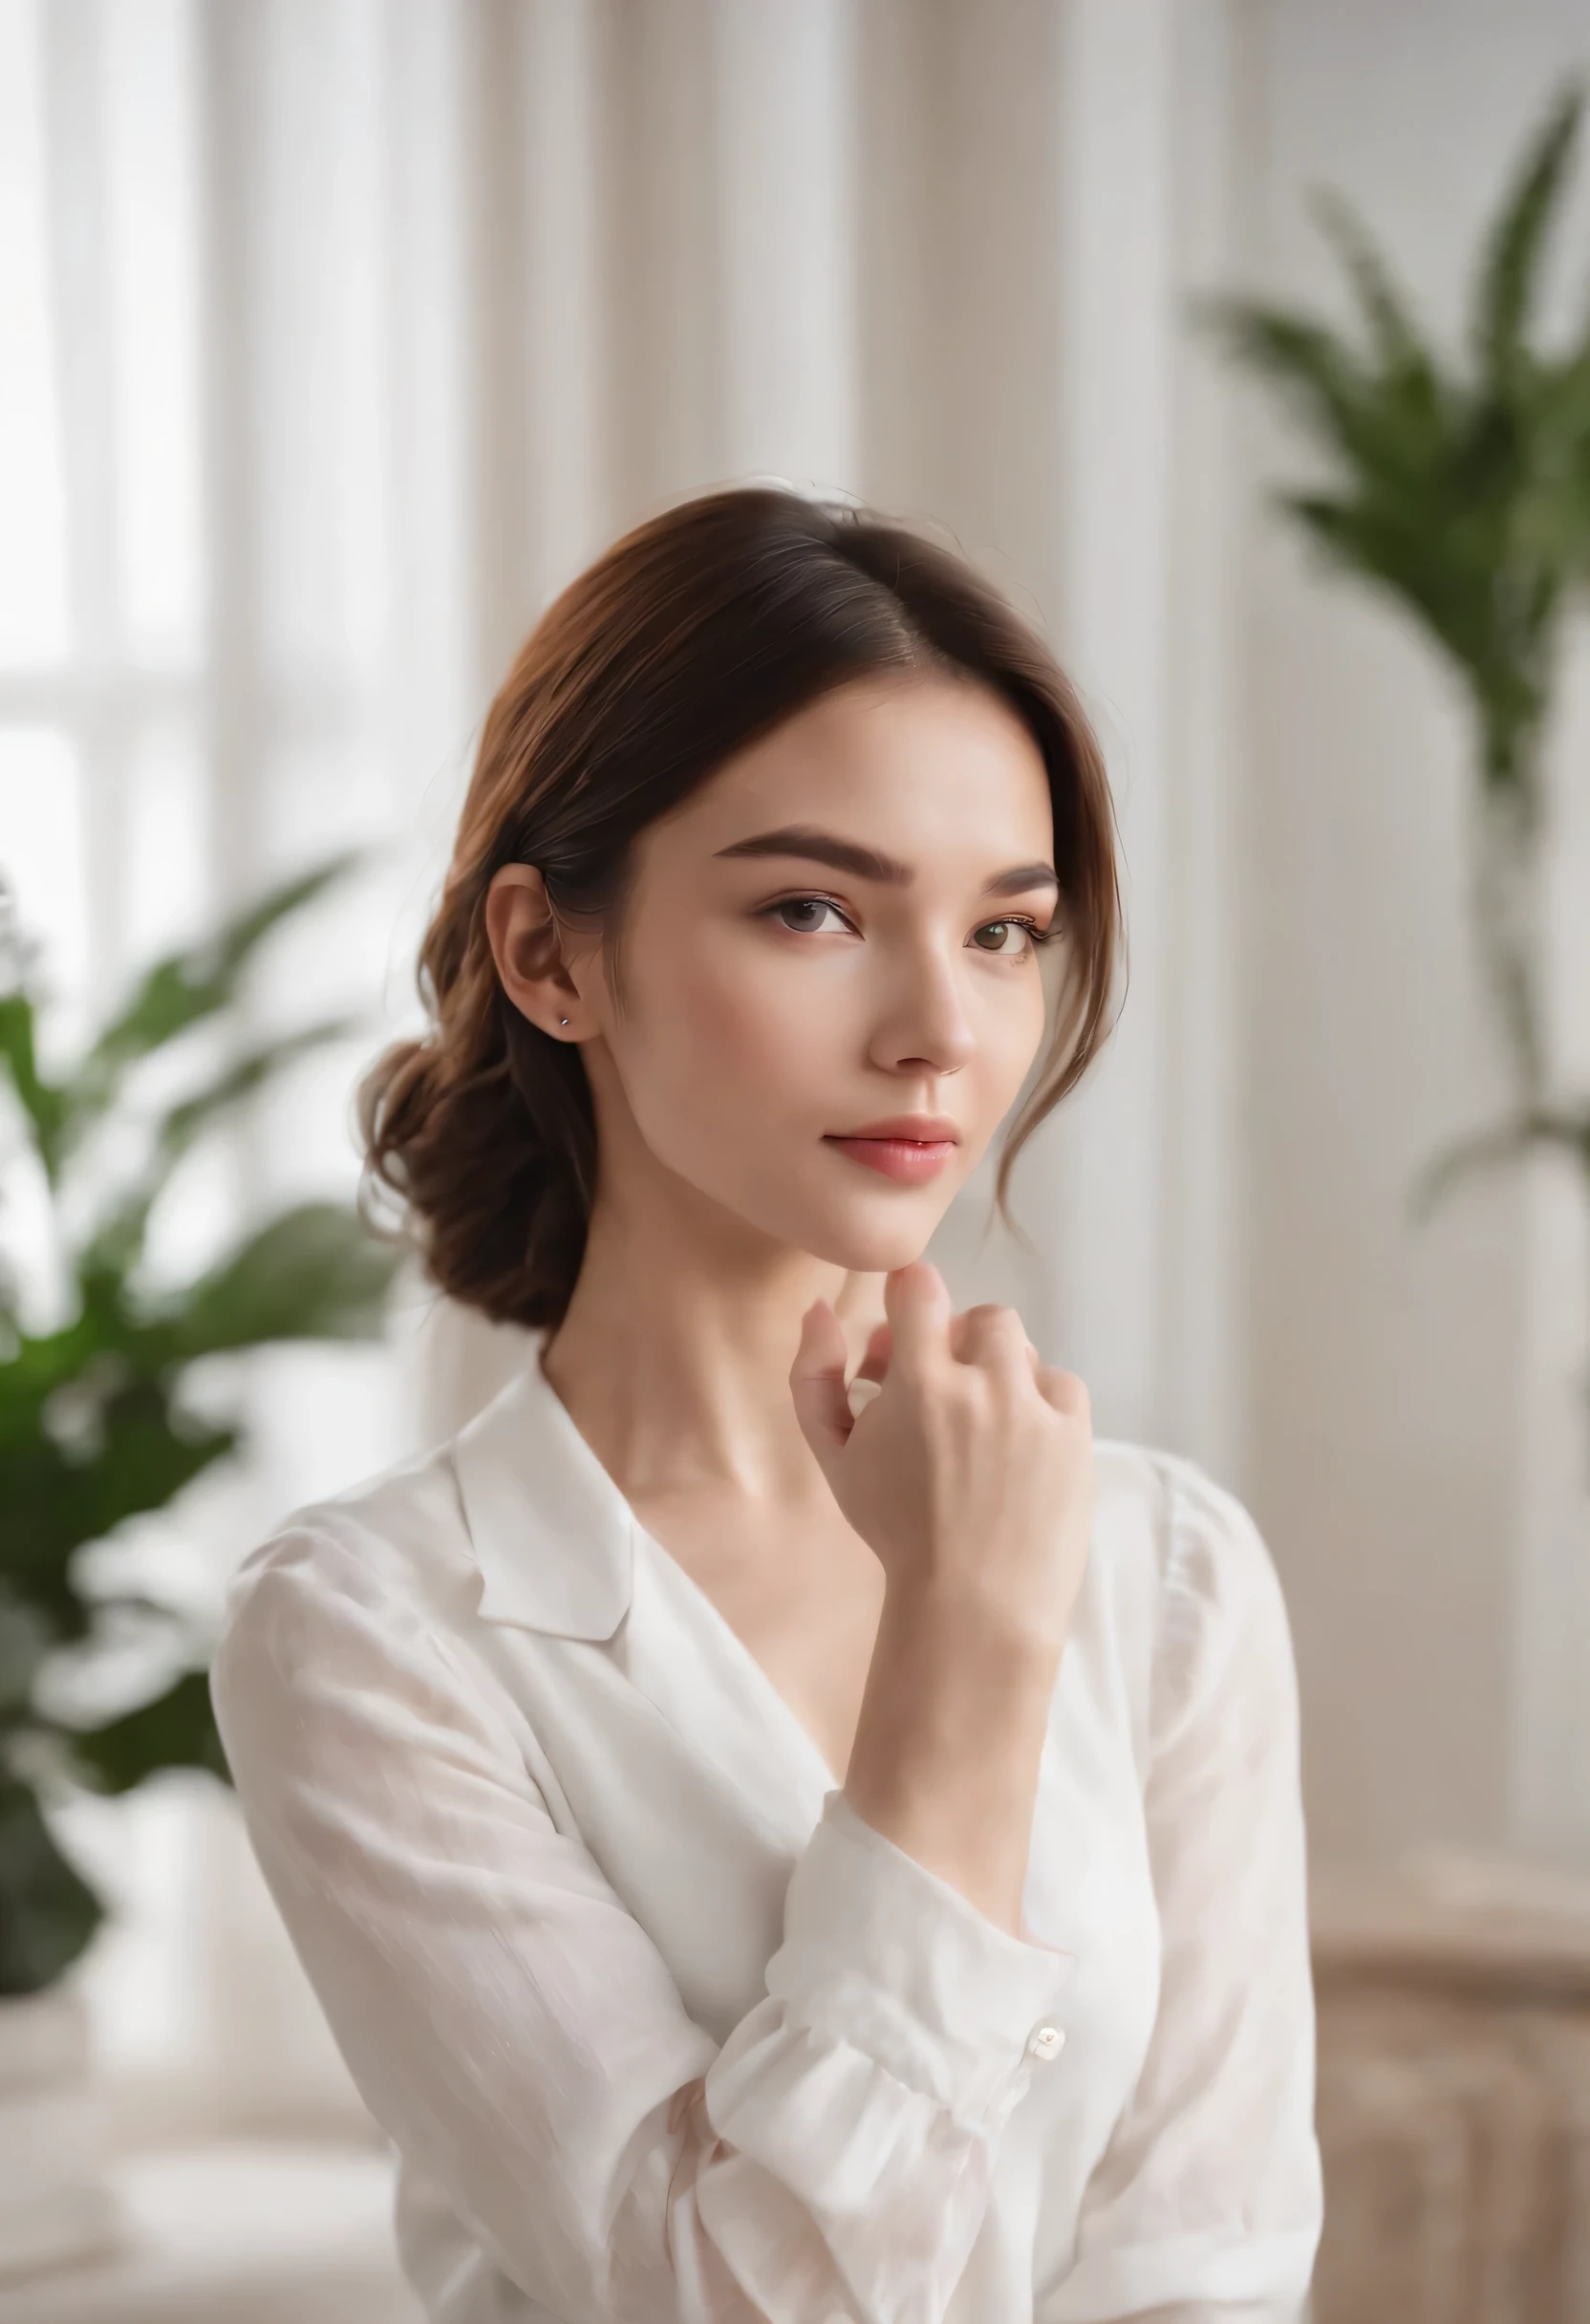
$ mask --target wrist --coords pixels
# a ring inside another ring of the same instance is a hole
[[[1047,1627],[1027,1609],[1002,1601],[977,1579],[950,1583],[939,1578],[918,1579],[887,1582],[873,1658],[909,1660],[917,1669],[978,1676],[1013,1689],[1019,1697],[1046,1698],[1052,1688],[1064,1643],[1064,1632]]]
[[[956,1887],[994,1922],[1018,1934],[1039,1767],[1047,1725],[1058,1654],[1024,1629],[981,1610],[946,1604],[941,1594],[913,1590],[887,1596],[845,1783],[846,1797],[858,1816],[924,1865]]]

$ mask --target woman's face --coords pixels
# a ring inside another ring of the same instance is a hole
[[[1021,722],[993,693],[949,677],[927,676],[854,681],[818,700],[729,762],[683,806],[641,834],[622,944],[623,1010],[615,1009],[594,941],[565,956],[573,992],[546,983],[512,997],[559,1038],[581,1039],[595,1103],[604,1193],[622,1200],[625,1171],[657,1169],[767,1237],[858,1272],[884,1272],[916,1259],[1019,1093],[1045,1030],[1045,995],[1032,929],[1047,930],[1056,907],[1051,804],[1043,760]]]

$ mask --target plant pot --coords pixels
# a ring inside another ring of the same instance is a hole
[[[117,2215],[106,2174],[108,2124],[103,2099],[91,2076],[87,2011],[75,1986],[65,1985],[22,1998],[0,1998],[0,2277],[99,2256],[116,2241]]]

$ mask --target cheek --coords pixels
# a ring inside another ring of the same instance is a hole
[[[835,948],[827,958],[802,958],[762,936],[747,941],[739,930],[727,930],[722,939],[677,956],[677,1005],[720,1072],[796,1096],[810,1077],[821,1076],[815,1089],[832,1099],[832,1070],[849,1060],[865,1026],[868,989],[859,963]]]
[[[681,1020],[692,1022],[712,1053],[755,1069],[777,1065],[777,1045],[814,1015],[809,981],[792,971],[792,965],[759,946],[724,944],[679,956],[675,990]]]
[[[625,1078],[650,1143],[659,1134],[673,1147],[693,1130],[731,1120],[746,1137],[801,1120],[832,1094],[835,1066],[845,1051],[846,1007],[838,991],[816,995],[787,965],[738,947],[700,945],[660,951],[641,982],[643,1002],[634,1010],[624,1047]]]
[[[1013,1102],[1045,1040],[1048,1023],[1048,1001],[1037,976],[1021,980],[1021,990],[989,1014],[985,1072],[991,1081],[997,1080],[1002,1096],[1001,1109]]]

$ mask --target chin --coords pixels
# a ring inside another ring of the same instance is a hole
[[[897,1216],[879,1218],[874,1205],[871,1216],[827,1214],[826,1217],[809,1220],[804,1230],[790,1238],[811,1255],[854,1273],[887,1273],[921,1259],[949,1204],[936,1200],[931,1204],[901,1199]]]

